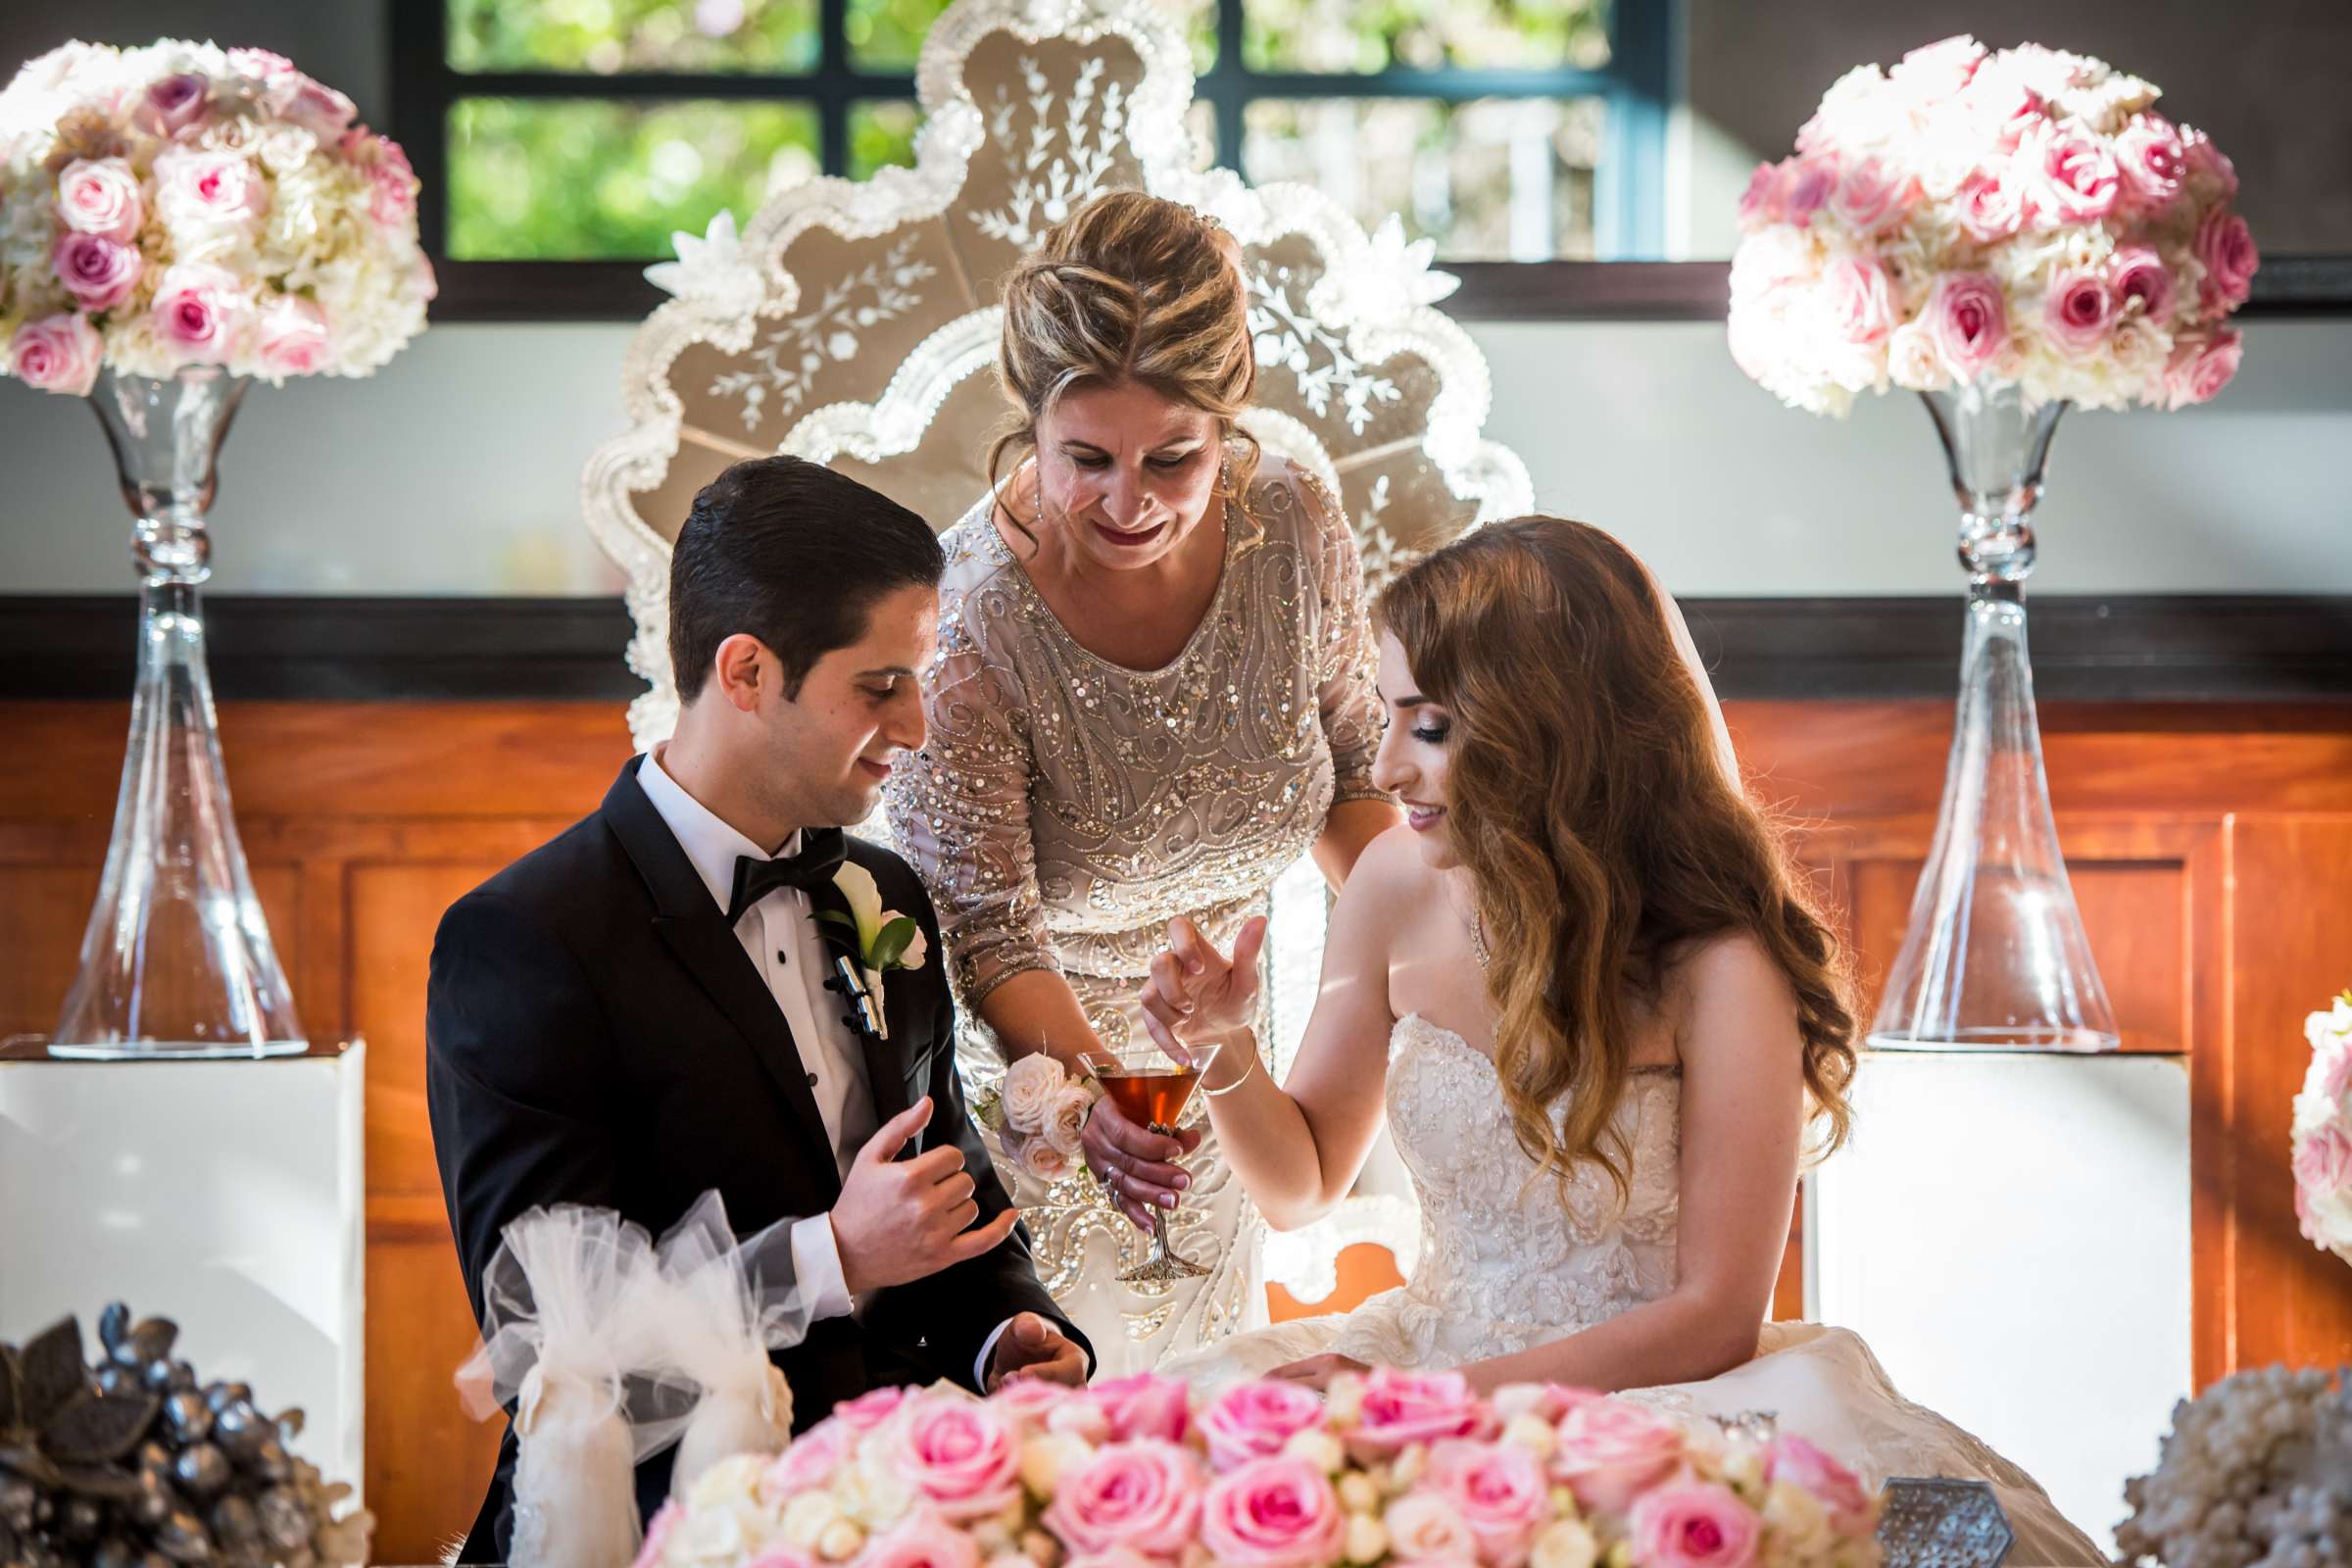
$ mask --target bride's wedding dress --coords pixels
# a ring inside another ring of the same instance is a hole
[[[1630,1154],[1631,1196],[1622,1205],[1604,1173],[1581,1171],[1566,1194],[1516,1146],[1492,1060],[1452,1032],[1408,1015],[1393,1028],[1386,1098],[1390,1129],[1419,1194],[1422,1231],[1420,1261],[1410,1282],[1341,1315],[1294,1321],[1237,1336],[1212,1348],[1164,1363],[1160,1370],[1206,1389],[1318,1353],[1333,1352],[1374,1365],[1439,1369],[1495,1357],[1562,1338],[1667,1295],[1676,1279],[1680,1079],[1674,1069],[1642,1070],[1631,1081],[1616,1123]],[[1631,1392],[1624,1396],[1692,1419],[1763,1410],[1877,1483],[1893,1476],[1955,1476],[1991,1482],[2018,1536],[2010,1565],[2103,1564],[2108,1556],[2062,1516],[2032,1478],[1958,1427],[1900,1396],[1863,1342],[1849,1331],[1813,1325],[1765,1324],[1756,1358],[1721,1378]]]

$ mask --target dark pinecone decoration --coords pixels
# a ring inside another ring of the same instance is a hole
[[[323,1485],[316,1468],[290,1454],[285,1445],[302,1427],[299,1409],[264,1417],[244,1383],[200,1383],[190,1363],[172,1355],[178,1328],[166,1318],[131,1321],[126,1305],[116,1301],[98,1319],[104,1357],[86,1366],[78,1321],[69,1317],[18,1348],[0,1343],[0,1568],[169,1568],[172,1564],[216,1564],[222,1568],[331,1568],[364,1561],[371,1520],[359,1510],[334,1518],[350,1488]]]

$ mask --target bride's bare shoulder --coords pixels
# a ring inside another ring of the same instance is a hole
[[[1428,864],[1414,829],[1400,823],[1380,834],[1361,852],[1340,894],[1340,905],[1351,906],[1351,911],[1394,927],[1399,915],[1423,906],[1430,898],[1443,896],[1441,874]]]

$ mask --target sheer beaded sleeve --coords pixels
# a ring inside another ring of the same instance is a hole
[[[941,653],[927,678],[926,708],[929,735],[923,750],[895,766],[885,799],[893,832],[918,870],[937,907],[952,978],[964,1006],[970,1009],[1001,983],[1030,969],[1059,970],[1049,937],[1038,885],[1030,798],[1033,760],[1018,674],[990,659],[964,616],[979,608],[968,595],[942,605]]]

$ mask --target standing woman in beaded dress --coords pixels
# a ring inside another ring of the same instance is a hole
[[[1004,280],[1001,374],[1016,421],[991,452],[992,490],[946,535],[938,661],[926,679],[929,744],[895,769],[886,796],[892,827],[934,894],[954,981],[974,1030],[961,1047],[968,1071],[986,1078],[1012,1058],[1044,1049],[1074,1068],[1083,1051],[1143,1041],[1138,999],[1171,917],[1190,916],[1213,941],[1229,945],[1286,868],[1310,852],[1335,889],[1367,844],[1400,818],[1369,777],[1381,723],[1361,564],[1348,521],[1324,488],[1239,429],[1256,379],[1238,245],[1184,205],[1123,191],[1102,197],[1052,230]],[[1044,1191],[1018,1171],[1041,1278],[1095,1344],[1099,1377],[1139,1371],[1263,1320],[1258,1219],[1217,1150],[1196,1126],[1176,1140],[1152,1135],[1098,1100],[1085,1133],[1086,1169]],[[1126,1286],[1115,1277],[1146,1254],[1149,1204],[1164,1205],[1173,1250],[1210,1269],[1205,1278]]]

